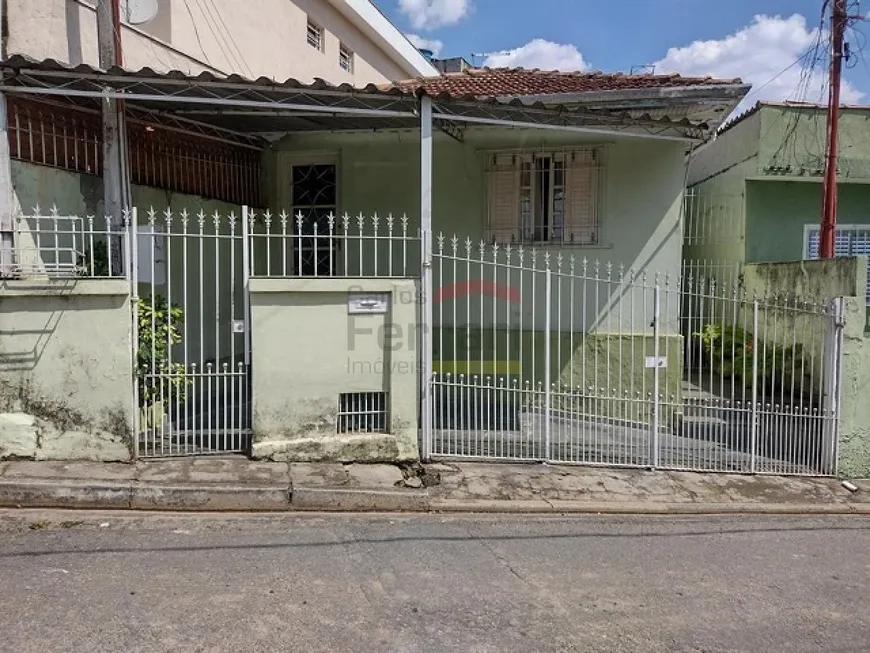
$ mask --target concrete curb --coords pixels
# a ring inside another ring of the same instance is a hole
[[[290,509],[306,511],[363,512],[429,512],[429,496],[427,491],[399,491],[293,486]]]
[[[526,514],[603,514],[668,515],[760,514],[805,515],[841,515],[845,514],[870,515],[870,504],[812,504],[712,503],[600,502],[556,500],[523,500],[519,501],[497,500],[432,499],[429,504],[430,512],[447,513],[503,513]]]
[[[290,510],[290,488],[216,485],[198,485],[182,486],[128,483],[96,483],[85,481],[16,479],[15,481],[0,480],[0,507],[29,508],[120,509],[178,511],[233,511],[270,512]]]
[[[812,504],[768,503],[703,503],[601,502],[535,499],[522,500],[458,499],[431,496],[428,490],[392,490],[299,486],[232,486],[211,484],[179,485],[146,484],[135,482],[92,482],[84,480],[19,479],[0,481],[0,508],[110,509],[129,510],[211,512],[276,512],[305,511],[328,512],[407,512],[412,513],[569,514],[700,515],[724,514],[791,515],[870,515],[870,503],[820,503]]]

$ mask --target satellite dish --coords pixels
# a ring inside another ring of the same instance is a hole
[[[152,20],[158,14],[158,0],[120,0],[120,8],[123,19],[130,24],[135,25],[146,23]]]

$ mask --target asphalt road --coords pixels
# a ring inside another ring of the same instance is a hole
[[[529,652],[538,651],[764,651],[870,651],[870,521],[860,518],[712,517],[708,518],[616,517],[560,518],[545,517],[335,516],[225,517],[95,513],[0,511],[0,650],[18,653],[61,651],[233,651],[376,652],[457,651]]]

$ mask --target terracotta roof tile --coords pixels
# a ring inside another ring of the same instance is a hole
[[[446,94],[456,98],[470,96],[481,98],[508,96],[535,95],[657,88],[668,88],[742,83],[740,79],[717,79],[709,77],[683,77],[679,75],[659,75],[643,74],[629,75],[618,73],[544,71],[538,69],[478,68],[456,73],[449,73],[434,77],[422,77],[389,84],[385,88],[416,92],[421,90],[432,96]]]

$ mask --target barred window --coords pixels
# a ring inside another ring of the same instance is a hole
[[[320,51],[324,51],[324,29],[309,19],[308,18],[307,27],[307,41],[309,45]]]
[[[840,257],[866,256],[870,254],[870,225],[854,225],[845,224],[836,226],[834,241],[834,257]],[[820,255],[820,226],[816,224],[805,225],[804,232],[804,259],[818,259]],[[868,266],[868,281],[866,293],[867,306],[870,306],[870,266]]]
[[[599,240],[599,206],[601,171],[601,153],[599,149],[572,149],[555,151],[501,152],[489,156],[487,172],[488,238],[496,242],[595,244]]]
[[[354,67],[354,54],[348,47],[343,44],[341,44],[339,48],[339,64],[341,69],[352,74]]]

